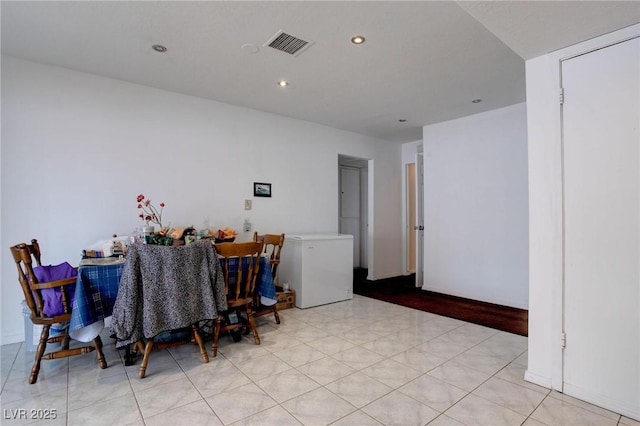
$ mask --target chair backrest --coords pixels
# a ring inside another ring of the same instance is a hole
[[[273,282],[276,284],[276,278],[278,266],[280,263],[280,256],[282,248],[284,244],[285,234],[259,234],[254,232],[253,240],[257,242],[262,242],[264,245],[264,252],[269,258]]]
[[[239,300],[246,299],[247,303],[252,299],[258,274],[263,244],[259,242],[248,242],[244,243],[223,243],[215,244],[214,247],[219,257],[222,264],[225,283],[225,290],[228,300]]]
[[[75,285],[76,277],[50,282],[40,283],[37,278],[33,268],[33,258],[38,267],[42,266],[41,261],[41,252],[39,244],[36,239],[32,239],[31,244],[23,243],[10,247],[18,272],[18,279],[20,283],[26,303],[31,312],[31,318],[34,323],[41,323],[58,322],[71,313],[70,295],[67,287]],[[54,317],[48,317],[44,312],[45,301],[42,294],[42,290],[47,289],[56,289],[60,289],[60,296],[64,312]]]

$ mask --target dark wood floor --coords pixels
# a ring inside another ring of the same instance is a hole
[[[354,274],[354,293],[364,296],[432,313],[462,320],[504,331],[526,336],[528,335],[528,311],[520,309],[504,306],[427,291],[415,287],[415,275],[396,277],[382,280],[370,281],[366,279],[367,269],[355,269]]]

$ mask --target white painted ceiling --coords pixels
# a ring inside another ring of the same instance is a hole
[[[460,2],[449,1],[261,2],[231,1],[172,2],[138,1],[37,2],[1,1],[1,53],[35,61],[314,122],[390,141],[404,142],[422,139],[422,126],[525,101],[524,60],[640,22],[640,1],[482,1]],[[263,45],[279,30],[314,43],[307,50],[295,57]],[[355,34],[365,35],[366,43],[357,47],[349,42]],[[169,51],[157,54],[150,46],[162,43]],[[290,86],[282,90],[275,83],[281,79],[289,80]],[[249,43],[260,49],[252,54],[241,47]],[[479,97],[483,102],[471,103]]]

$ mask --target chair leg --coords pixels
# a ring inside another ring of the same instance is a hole
[[[250,328],[252,330],[255,344],[260,346],[260,338],[258,334],[257,328],[254,320],[252,311],[250,306],[247,306],[246,310]]]
[[[37,381],[39,373],[41,361],[46,349],[47,344],[49,336],[50,325],[44,325],[41,334],[39,343],[36,351],[34,363],[31,372],[29,380],[29,384],[35,384]]]
[[[67,334],[64,338],[64,339],[62,343],[62,348],[63,350],[67,350],[69,349],[70,341],[71,340],[69,335]]]
[[[276,324],[280,324],[281,323],[277,308],[275,304],[274,304],[272,308],[275,318]]]
[[[143,359],[140,367],[139,374],[139,378],[144,378],[146,374],[146,370],[148,363],[150,353],[151,353],[154,342],[153,339],[149,339],[146,343],[144,353]]]
[[[198,330],[197,324],[192,324],[192,328],[193,336],[200,349],[201,356],[203,360],[204,364],[209,362],[209,358],[201,336]]]
[[[101,369],[103,369],[107,368],[107,364],[106,359],[102,350],[103,346],[101,339],[102,338],[98,335],[93,341],[94,346],[97,353],[97,360]]]
[[[221,324],[221,314],[219,314],[215,321],[214,332],[213,338],[212,349],[213,357],[216,357],[217,355],[219,344],[219,335]]]
[[[132,353],[137,356],[137,355],[144,354],[144,346],[141,341],[136,341],[138,342],[135,342],[132,348]]]

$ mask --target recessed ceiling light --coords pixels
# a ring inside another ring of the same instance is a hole
[[[258,52],[259,51],[259,47],[255,45],[250,43],[246,43],[241,46],[241,48],[245,53],[250,54],[254,54]]]
[[[277,84],[279,84],[277,85],[283,88],[288,86],[289,84],[288,82],[284,80],[280,80]]]
[[[156,52],[163,53],[167,51],[167,49],[165,46],[157,44],[152,46],[152,49],[156,51]]]
[[[478,103],[482,102],[482,99],[476,99],[472,100],[472,103]]]
[[[363,44],[365,41],[365,37],[360,35],[357,35],[351,38],[351,42],[354,44]]]

